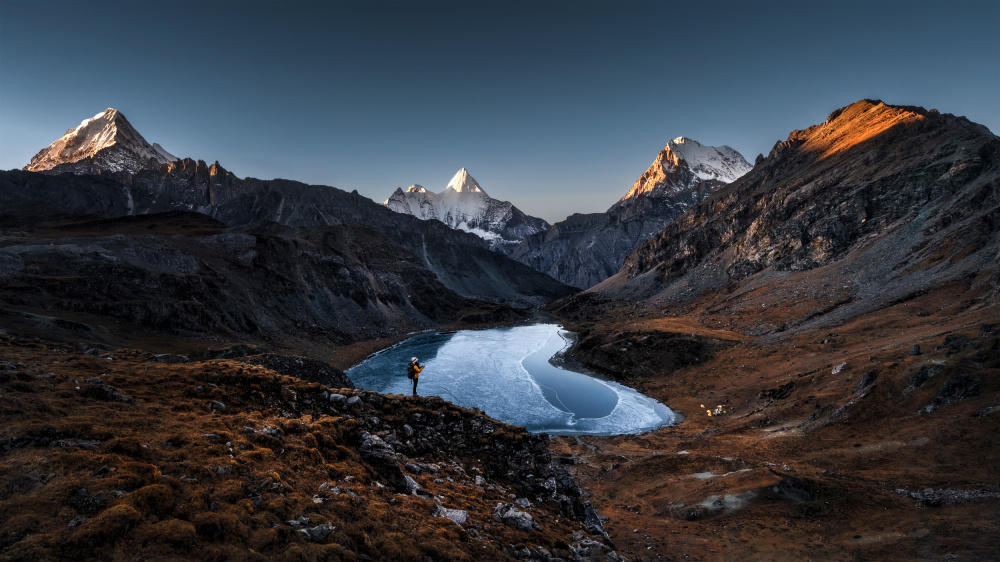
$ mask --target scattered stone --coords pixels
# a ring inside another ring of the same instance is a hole
[[[277,439],[282,439],[284,433],[279,429],[270,425],[265,425],[259,432],[263,434]]]
[[[79,526],[87,521],[87,517],[78,517],[69,522],[67,526],[67,530],[72,530]]]
[[[911,346],[909,351],[909,355],[914,356],[920,355],[921,354],[921,350],[919,344],[915,344]]]
[[[223,412],[226,410],[226,406],[223,402],[219,401],[212,400],[207,403],[207,407],[210,412],[216,410]]]
[[[329,394],[329,401],[336,404],[340,404],[346,402],[347,398],[344,395],[336,393]]]
[[[349,398],[348,398],[346,402],[347,406],[352,406],[360,402],[361,398],[358,396],[353,396]]]
[[[311,523],[311,518],[304,516],[299,516],[297,519],[291,520],[286,521],[286,523],[293,527],[298,528],[305,527]]]
[[[978,410],[973,414],[975,418],[982,418],[990,415],[999,411],[1000,411],[1000,405],[991,404],[983,407]]]
[[[593,505],[589,500],[584,503],[585,516],[584,519],[584,524],[590,533],[602,537],[605,541],[610,541],[610,538],[603,526],[601,519]]]
[[[980,391],[980,386],[963,375],[958,375],[943,384],[939,390],[937,395],[922,411],[925,413],[931,413],[937,410],[940,406],[957,402],[978,395]]]
[[[523,512],[518,509],[511,503],[498,503],[493,514],[493,520],[524,531],[541,530],[530,514]]]
[[[446,517],[450,519],[454,522],[459,525],[466,523],[468,516],[468,512],[464,510],[453,509],[445,508],[437,504],[434,513],[435,516]]]
[[[789,396],[794,388],[794,381],[790,382],[773,389],[769,389],[762,391],[758,394],[758,398],[765,399],[778,400],[786,398]]]
[[[526,498],[517,498],[514,503],[516,504],[523,509],[525,509],[530,508],[531,504],[529,500]]]
[[[964,503],[984,499],[1000,499],[1000,491],[990,490],[966,490],[944,489],[937,490],[928,488],[917,492],[911,492],[904,489],[896,489],[895,492],[902,495],[906,495],[917,500],[919,505],[934,507]]]
[[[863,375],[861,380],[854,390],[854,393],[858,393],[862,391],[872,384],[877,379],[878,375],[877,369],[871,369]]]
[[[311,542],[318,543],[323,541],[333,532],[334,528],[331,524],[322,524],[311,528],[298,530]]]
[[[362,441],[358,449],[363,460],[371,466],[375,471],[389,482],[399,493],[411,493],[411,488],[406,476],[402,471],[393,448],[378,436],[365,432],[362,436]]]
[[[969,346],[969,341],[967,337],[954,334],[946,337],[941,345],[937,346],[936,350],[947,350],[946,356],[949,356],[959,352],[963,348]]]
[[[117,388],[106,384],[87,384],[80,387],[81,394],[88,397],[104,401],[116,401],[125,403],[134,404],[135,400],[130,396],[120,392]]]
[[[422,489],[419,485],[413,478],[408,475],[404,475],[408,492],[413,495],[418,495],[421,489]]]
[[[104,443],[98,440],[72,439],[55,439],[49,445],[49,447],[58,448],[69,448],[73,447],[92,448]]]

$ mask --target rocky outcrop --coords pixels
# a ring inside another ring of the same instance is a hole
[[[0,552],[5,558],[40,559],[55,557],[112,558],[127,551],[140,559],[195,558],[207,553],[256,551],[262,559],[277,559],[292,551],[317,560],[334,555],[364,559],[509,559],[531,544],[530,559],[592,560],[597,553],[617,560],[593,523],[600,518],[583,500],[583,493],[563,467],[553,462],[545,435],[535,435],[441,400],[326,387],[226,358],[172,365],[149,363],[147,353],[119,348],[112,357],[97,357],[71,352],[69,346],[36,340],[18,340],[0,331],[0,346],[7,361],[0,365],[0,387],[9,421],[0,427],[0,454],[9,470],[6,498],[23,506],[18,515],[31,525],[5,526]],[[135,400],[113,404],[115,415],[108,416],[108,401],[78,391],[79,381],[96,370],[112,369],[103,376]],[[58,476],[33,469],[39,463],[60,465]],[[44,416],[58,404],[60,416]]]
[[[994,234],[1000,225],[1000,140],[986,129],[963,118],[920,108],[892,106],[866,99],[834,112],[824,123],[794,133],[778,144],[750,173],[697,206],[627,258],[620,273],[600,289],[631,298],[688,299],[708,290],[717,290],[765,271],[791,272],[808,270],[837,263],[856,305],[868,307],[953,280],[997,270],[998,241]]]

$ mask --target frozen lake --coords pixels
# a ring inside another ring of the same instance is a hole
[[[436,395],[461,406],[481,409],[493,418],[512,424],[524,426],[530,431],[557,434],[586,434],[607,435],[645,432],[674,422],[676,416],[666,406],[623,385],[601,380],[552,365],[548,360],[569,345],[564,333],[556,324],[539,324],[530,326],[419,335],[377,354],[346,372],[358,388],[385,393],[412,394],[412,384],[405,374],[409,357],[416,356],[425,367],[417,389],[421,396]]]

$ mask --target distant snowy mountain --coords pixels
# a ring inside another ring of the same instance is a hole
[[[424,220],[436,219],[455,229],[466,231],[477,235],[488,241],[493,250],[508,254],[525,236],[546,230],[550,226],[544,220],[526,215],[509,202],[492,199],[463,167],[456,174],[441,193],[430,192],[420,185],[412,185],[405,192],[399,187],[383,204],[395,212],[412,215]]]
[[[593,286],[618,272],[627,256],[643,242],[658,234],[672,221],[722,187],[734,181],[752,169],[743,156],[728,146],[717,147],[705,146],[684,136],[670,141],[625,195],[604,213],[575,214],[555,224],[546,232],[529,236],[508,255],[569,285],[584,289]]]
[[[31,171],[67,172],[78,173],[123,172],[134,173],[142,169],[172,162],[177,159],[157,144],[152,146],[139,134],[119,111],[110,108],[84,121],[77,127],[69,130],[60,138],[34,156],[24,170]]]
[[[619,202],[617,206],[639,196],[655,197],[674,196],[705,182],[719,182],[719,185],[731,183],[751,170],[753,166],[748,163],[740,153],[728,146],[715,147],[703,145],[687,137],[678,137],[668,142],[664,149],[658,154],[654,162]]]

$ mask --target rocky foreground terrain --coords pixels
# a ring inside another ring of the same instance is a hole
[[[111,352],[0,334],[0,414],[4,420],[0,441],[0,556],[5,560],[79,559],[328,560],[480,560],[509,558],[616,559],[597,514],[563,466],[552,462],[547,439],[434,398],[383,395],[333,386],[335,376],[318,385],[281,373],[294,372],[300,358],[239,357],[239,349],[220,354],[238,357],[188,362],[185,357],[119,349]]]

